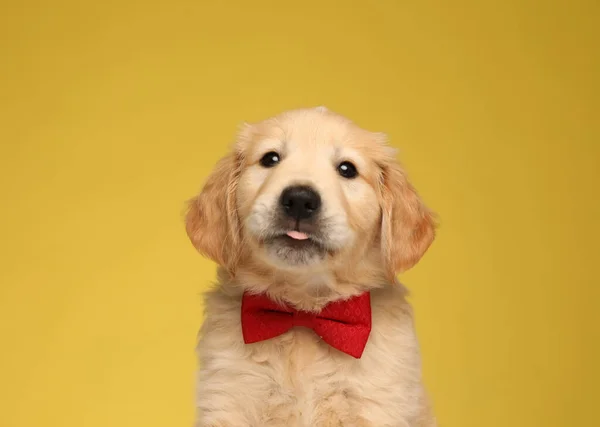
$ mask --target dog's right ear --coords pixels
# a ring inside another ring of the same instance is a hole
[[[236,209],[235,196],[241,165],[239,154],[232,152],[218,162],[199,195],[189,201],[185,221],[187,233],[191,241],[198,251],[220,265],[233,271],[238,256],[240,236],[240,224]]]

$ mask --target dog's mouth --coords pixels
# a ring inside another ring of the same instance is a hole
[[[310,235],[307,233],[295,230],[291,230],[273,237],[271,241],[278,244],[283,245],[292,249],[304,250],[308,250],[312,248],[316,249],[323,248],[322,244],[316,236]]]
[[[269,238],[264,240],[264,244],[269,254],[279,260],[291,265],[305,265],[319,260],[323,258],[327,252],[325,245],[317,235],[297,230],[288,230],[273,235]]]

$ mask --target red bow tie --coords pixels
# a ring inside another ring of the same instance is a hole
[[[371,317],[370,294],[366,293],[344,301],[337,301],[329,304],[319,313],[300,311],[274,302],[263,294],[257,295],[245,293],[242,300],[241,322],[244,340],[246,344],[255,343],[276,337],[288,331],[294,327],[306,327],[312,329],[327,343],[333,347],[356,358],[360,358],[366,345],[371,329]]]

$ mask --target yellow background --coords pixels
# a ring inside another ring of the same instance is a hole
[[[388,132],[423,197],[442,217],[440,236],[421,264],[403,278],[412,291],[423,352],[425,375],[442,427],[570,427],[596,424],[599,393],[599,286],[600,83],[598,2],[513,0],[499,1],[233,1],[80,1],[2,2],[0,17],[0,427],[72,427],[191,426],[193,415],[194,341],[201,320],[200,293],[214,278],[214,266],[196,254],[184,235],[181,217],[183,202],[196,191],[216,160],[225,152],[240,121],[260,119],[289,108],[324,104],[349,116],[367,128]]]

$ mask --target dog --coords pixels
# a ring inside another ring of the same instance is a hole
[[[198,251],[218,264],[217,285],[205,295],[205,317],[198,339],[197,427],[433,427],[437,424],[422,381],[419,349],[405,288],[396,280],[396,274],[411,268],[422,257],[434,239],[436,226],[435,215],[425,206],[396,159],[395,150],[388,145],[384,134],[367,131],[348,119],[324,107],[288,111],[258,123],[242,125],[232,151],[219,161],[200,193],[190,201],[185,219],[187,234]]]

